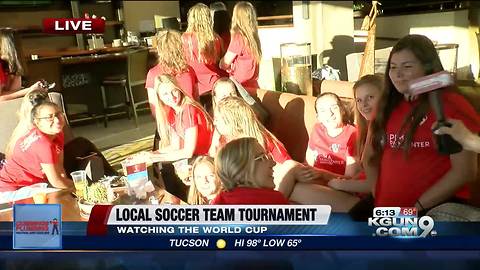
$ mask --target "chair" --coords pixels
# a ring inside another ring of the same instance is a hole
[[[108,117],[108,113],[113,109],[125,107],[128,118],[130,119],[130,108],[132,109],[136,127],[138,127],[138,120],[137,107],[148,103],[148,98],[145,89],[142,87],[143,96],[136,91],[134,91],[135,87],[140,85],[144,85],[147,72],[148,49],[137,49],[127,53],[126,69],[127,73],[123,74],[106,77],[103,79],[101,86],[102,99],[104,108],[104,124],[107,128]],[[114,94],[106,91],[113,86],[117,88],[122,87],[123,91],[119,94],[117,90]]]

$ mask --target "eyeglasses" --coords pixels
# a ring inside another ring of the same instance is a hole
[[[43,117],[38,117],[35,119],[40,120],[46,120],[50,122],[53,122],[55,118],[60,119],[58,120],[63,120],[63,113],[61,112],[56,112],[55,114],[51,114],[47,116]]]
[[[254,158],[254,161],[263,161],[272,160],[271,156],[268,154],[264,152],[265,153],[262,153],[258,156]]]

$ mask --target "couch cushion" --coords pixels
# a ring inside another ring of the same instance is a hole
[[[309,96],[304,96],[279,92],[258,89],[257,93],[257,97],[261,100],[262,104],[270,114],[270,120],[266,126],[284,145],[293,159],[303,163],[308,142],[309,135],[316,120],[314,107],[315,97]]]
[[[292,94],[288,93],[257,89],[257,96],[270,114],[270,120],[266,126],[284,145],[293,159],[300,162],[304,161],[309,138],[311,132],[316,121],[315,104],[316,97]],[[347,102],[346,108],[352,110],[353,91],[352,89],[353,83],[341,81],[330,81],[324,80],[321,84],[321,93],[328,92],[333,92],[340,96],[342,100]]]

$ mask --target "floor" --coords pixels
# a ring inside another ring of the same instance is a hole
[[[116,146],[131,142],[154,134],[155,128],[155,123],[150,113],[145,112],[140,114],[138,120],[139,124],[138,128],[136,127],[133,118],[129,120],[127,117],[116,117],[118,118],[109,120],[107,128],[104,127],[103,120],[97,119],[97,122],[89,121],[80,122],[72,124],[72,128],[74,135],[84,137],[92,141],[96,145],[98,149],[103,150]]]

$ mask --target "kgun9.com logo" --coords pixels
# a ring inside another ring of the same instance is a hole
[[[417,217],[417,209],[412,207],[376,207],[373,211],[373,216],[368,219],[368,226],[372,227],[376,227],[375,233],[373,233],[373,236],[382,236],[405,237],[421,237],[434,236],[438,233],[433,229],[434,225],[434,220],[428,216]]]

